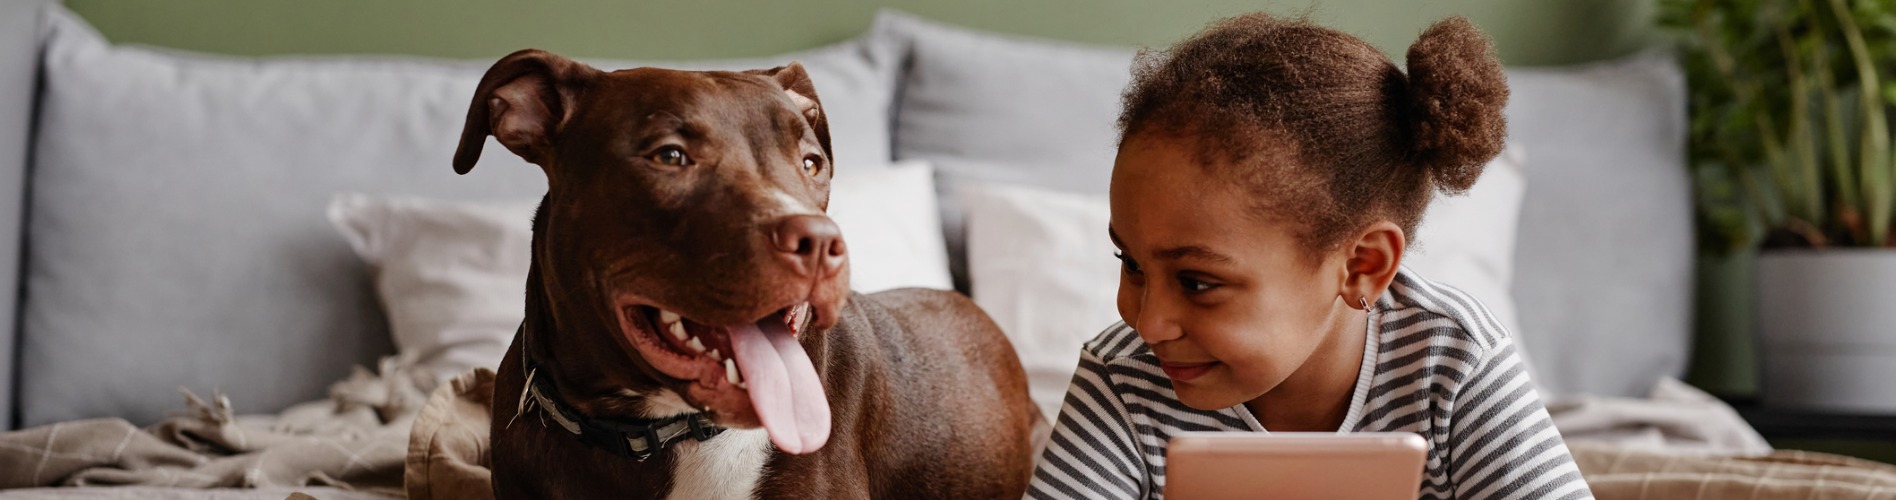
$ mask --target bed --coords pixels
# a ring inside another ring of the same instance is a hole
[[[528,204],[546,189],[537,170],[508,155],[487,155],[479,176],[452,176],[449,161],[472,88],[489,61],[387,56],[243,58],[110,43],[79,16],[52,2],[7,2],[0,63],[12,69],[0,83],[0,150],[28,160],[0,164],[0,189],[27,194],[21,207],[0,207],[0,231],[26,241],[18,288],[24,292],[16,341],[0,343],[0,377],[15,376],[0,399],[20,430],[0,435],[0,498],[284,498],[298,492],[321,498],[401,497],[405,482],[452,492],[485,478],[478,452],[486,417],[476,368],[493,366],[518,320]],[[853,240],[853,287],[865,291],[907,286],[954,288],[969,294],[1002,324],[1024,360],[1039,404],[1058,402],[1081,340],[1095,334],[1060,326],[1112,322],[1111,261],[1071,258],[1109,249],[1099,236],[1118,96],[1135,50],[1010,36],[955,26],[894,10],[880,12],[867,31],[836,44],[758,59],[656,62],[589,60],[599,67],[757,68],[799,59],[811,71],[832,121],[841,179],[833,212]],[[1514,327],[1547,399],[1573,401],[1648,401],[1686,369],[1691,329],[1693,249],[1682,74],[1668,54],[1652,51],[1578,65],[1510,68],[1509,151],[1470,199],[1445,201],[1412,263],[1476,295]],[[1649,469],[1623,469],[1656,449],[1625,446],[1584,449],[1607,488],[1635,474],[1672,470],[1748,477],[1752,468],[1654,459]],[[1767,459],[1785,471],[1834,471],[1887,480],[1838,483],[1874,497],[1893,497],[1891,466],[1804,456]]]

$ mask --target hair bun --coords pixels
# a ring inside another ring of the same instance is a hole
[[[1413,156],[1418,165],[1429,170],[1439,190],[1450,193],[1462,192],[1474,184],[1488,161],[1501,151],[1506,130],[1503,111],[1509,92],[1503,72],[1488,38],[1464,17],[1450,17],[1430,26],[1409,49],[1406,58],[1408,85],[1407,96]]]

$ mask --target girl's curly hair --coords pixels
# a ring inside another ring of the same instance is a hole
[[[1381,217],[1398,223],[1410,242],[1435,189],[1450,194],[1462,193],[1475,183],[1486,163],[1501,150],[1505,133],[1503,110],[1509,92],[1489,40],[1468,20],[1458,16],[1435,23],[1408,49],[1405,73],[1400,71],[1380,51],[1355,37],[1302,20],[1280,20],[1261,12],[1224,19],[1163,52],[1143,51],[1136,61],[1119,122],[1123,147],[1139,136],[1187,140],[1200,164],[1248,190],[1260,215],[1299,223],[1301,240],[1315,253],[1342,242],[1349,233]]]

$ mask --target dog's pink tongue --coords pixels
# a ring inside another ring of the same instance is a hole
[[[789,454],[803,454],[819,450],[828,440],[831,424],[828,402],[811,360],[789,330],[777,321],[768,320],[757,324],[728,328],[734,359],[747,384],[750,399],[761,423],[777,448]]]

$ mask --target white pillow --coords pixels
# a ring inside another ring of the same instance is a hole
[[[1402,261],[1405,265],[1427,279],[1455,287],[1478,299],[1517,341],[1520,352],[1525,352],[1521,338],[1516,307],[1511,294],[1520,209],[1525,191],[1523,150],[1511,143],[1501,155],[1490,162],[1476,185],[1463,196],[1434,198]]]
[[[443,380],[472,367],[497,367],[524,315],[523,300],[530,261],[531,221],[537,202],[482,203],[445,201],[348,193],[336,196],[327,214],[359,257],[376,269],[375,287],[388,319],[395,345],[408,363]]]
[[[965,224],[972,299],[1003,329],[1024,366],[1032,399],[1050,419],[1057,415],[1078,361],[1081,345],[1120,318],[1115,303],[1119,279],[1119,264],[1113,256],[1115,249],[1107,235],[1110,215],[1106,198],[1014,185],[967,183],[958,186],[958,197],[966,209]]]
[[[1109,211],[1107,198],[1016,186],[974,183],[960,187],[958,195],[966,208],[972,298],[1005,330],[1027,372],[1032,397],[1048,416],[1059,412],[1083,343],[1120,318],[1114,303],[1120,274],[1107,233]],[[1416,243],[1403,258],[1404,265],[1427,278],[1462,289],[1484,303],[1516,339],[1515,308],[1509,292],[1514,253],[1517,216],[1524,188],[1520,153],[1513,147],[1491,163],[1467,197],[1439,197],[1429,206]]]
[[[329,208],[329,217],[358,255],[377,270],[375,282],[396,345],[408,362],[442,380],[473,367],[497,367],[523,316],[523,299],[530,258],[531,219],[536,203],[527,201],[495,203],[441,201],[408,197],[386,197],[349,193],[336,196]],[[845,236],[850,257],[852,289],[867,293],[899,287],[950,288],[950,280],[938,221],[931,168],[922,162],[907,162],[888,168],[867,168],[843,173],[834,181],[830,213]]]
[[[888,168],[840,169],[833,181],[828,214],[839,226],[847,246],[851,287],[862,294],[908,286],[951,290],[952,284],[941,226],[932,165],[923,161],[901,161]]]

